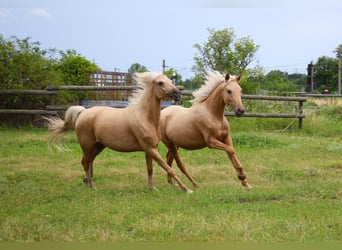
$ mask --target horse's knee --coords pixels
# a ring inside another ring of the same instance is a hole
[[[175,170],[170,167],[167,169],[167,171],[168,177],[172,178],[175,177],[176,173]]]
[[[227,152],[231,157],[235,155],[235,151],[233,147],[229,147],[228,149],[227,147]]]
[[[174,184],[174,179],[173,181],[172,175],[171,177],[168,173],[167,176],[167,182],[172,185]]]

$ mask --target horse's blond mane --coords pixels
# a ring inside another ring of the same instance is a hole
[[[225,79],[223,75],[217,71],[207,71],[206,73],[206,77],[205,84],[199,89],[195,91],[194,91],[192,95],[195,97],[191,102],[194,103],[200,103],[204,101],[215,89],[218,85],[224,81]]]
[[[135,73],[133,80],[136,87],[136,88],[133,92],[133,93],[129,98],[129,102],[132,103],[138,103],[144,93],[152,86],[151,84],[155,78],[161,74],[162,73],[152,72],[144,72],[142,73]]]

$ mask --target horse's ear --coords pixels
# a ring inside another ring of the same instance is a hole
[[[225,77],[225,81],[228,81],[230,77],[229,73],[227,73]]]
[[[240,74],[237,78],[238,83],[239,82],[241,78],[241,76]]]

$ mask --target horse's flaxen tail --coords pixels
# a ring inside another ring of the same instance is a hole
[[[61,142],[60,139],[65,135],[73,128],[75,127],[75,123],[79,115],[85,108],[82,106],[70,106],[66,111],[64,121],[61,118],[57,117],[53,117],[45,118],[47,122],[48,130],[49,128],[50,133],[48,137],[48,141],[49,145],[55,145],[57,149],[61,150],[65,149],[61,146]]]

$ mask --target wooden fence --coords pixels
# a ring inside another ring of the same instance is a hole
[[[298,118],[298,128],[302,129],[303,122],[303,118],[305,118],[305,116],[303,112],[304,108],[304,103],[307,99],[304,97],[294,97],[276,96],[272,96],[252,95],[242,95],[242,99],[253,100],[264,100],[271,101],[298,102],[298,109],[296,113],[250,113],[248,112],[244,113],[242,117],[263,118]],[[192,91],[182,91],[182,95],[192,95]],[[235,116],[235,113],[231,112],[225,112],[224,116]]]
[[[132,91],[136,88],[133,86],[49,86],[44,90],[0,90],[0,99],[2,95],[42,95],[49,96],[49,104],[43,109],[38,110],[38,109],[33,110],[31,109],[0,109],[0,114],[19,114],[42,115],[56,115],[58,111],[65,110],[68,106],[58,106],[55,102],[55,98],[59,91],[63,90],[72,91]],[[296,113],[289,113],[285,114],[279,113],[250,113],[246,112],[243,116],[244,117],[277,118],[298,118],[298,127],[302,129],[303,119],[305,116],[303,110],[306,99],[305,97],[295,97],[273,96],[247,95],[243,95],[242,99],[256,100],[260,100],[294,102],[298,102],[298,109]],[[193,92],[185,90],[182,90],[182,95],[191,96]],[[118,105],[116,103],[108,106],[117,107],[122,107],[127,105],[127,103],[123,105]],[[235,114],[231,112],[225,112],[225,116],[235,116]]]

